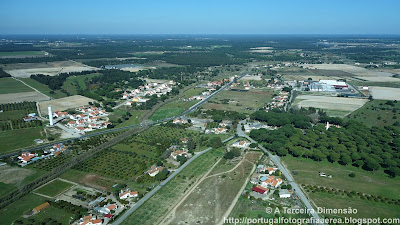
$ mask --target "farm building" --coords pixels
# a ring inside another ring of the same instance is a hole
[[[287,189],[281,189],[280,188],[279,193],[280,198],[290,198],[291,195]]]
[[[33,213],[37,213],[50,206],[51,205],[47,202],[44,202],[46,203],[40,205],[36,207],[32,210]]]

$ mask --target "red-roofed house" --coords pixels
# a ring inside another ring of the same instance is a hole
[[[133,197],[137,197],[138,196],[138,192],[137,191],[133,191],[127,190],[123,192],[121,190],[120,196],[119,194],[120,199],[124,199]]]
[[[252,188],[252,191],[259,192],[257,193],[263,194],[267,192],[268,190],[268,188],[265,188],[259,185],[257,186]]]

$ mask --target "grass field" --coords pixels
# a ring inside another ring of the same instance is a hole
[[[49,96],[53,98],[60,98],[68,96],[66,94],[61,92],[62,91],[56,90],[55,89],[54,94],[50,94],[51,89],[48,86],[41,83],[37,81],[30,78],[18,78],[20,79],[26,83],[44,94]]]
[[[370,127],[375,126],[379,126],[381,127],[391,125],[396,122],[400,122],[400,102],[393,102],[394,106],[386,104],[389,101],[383,100],[374,100],[367,103],[362,107],[353,112],[354,113],[349,114],[347,118],[361,122]]]
[[[46,195],[52,197],[54,197],[70,188],[71,186],[72,188],[73,184],[59,180],[57,179],[43,186],[36,190],[34,191],[40,194]]]
[[[32,193],[31,193],[16,201],[4,208],[0,209],[0,224],[4,225],[8,225],[12,224],[13,221],[17,219],[22,219],[22,215],[27,212],[32,210],[35,207],[47,201],[47,199],[45,198]]]
[[[20,82],[12,78],[1,78],[0,81],[0,94],[16,93],[21,92],[30,92],[34,90],[32,89]]]
[[[212,150],[201,156],[184,169],[181,173],[169,182],[153,196],[148,200],[124,221],[122,224],[154,224],[174,206],[184,195],[187,192],[191,185],[209,170],[216,161],[223,155],[224,149],[220,149]]]
[[[194,88],[190,89],[184,92],[184,97],[187,98],[198,95],[202,95],[200,94],[208,89],[205,88]]]
[[[358,197],[351,197],[339,195],[333,195],[328,193],[324,193],[318,192],[314,193],[310,192],[309,195],[318,207],[324,207],[328,209],[339,209],[346,208],[350,207],[357,210],[357,214],[350,215],[353,217],[358,218],[374,218],[378,217],[382,218],[394,218],[399,216],[400,206],[384,203],[366,200],[363,200]],[[329,215],[335,217],[344,217],[349,215],[342,215]]]
[[[45,52],[41,51],[16,51],[14,52],[0,52],[0,56],[34,56],[45,55]]]
[[[343,166],[337,163],[333,164],[327,161],[316,162],[310,159],[299,158],[295,158],[291,156],[287,156],[282,159],[286,166],[292,171],[296,171],[298,174],[294,175],[294,179],[301,184],[308,184],[334,188],[351,191],[361,192],[367,194],[377,195],[390,198],[400,199],[400,193],[398,190],[400,183],[400,177],[390,178],[382,169],[374,172],[374,173],[352,166]],[[317,172],[323,172],[327,174],[331,174],[333,178],[320,177]],[[350,179],[349,174],[353,172],[357,176]]]
[[[271,100],[274,91],[250,91],[246,92],[234,91],[221,91],[218,95],[211,99],[208,103],[204,104],[203,108],[208,109],[212,109],[232,111],[236,111],[242,113],[251,113],[262,107]]]
[[[2,143],[0,146],[0,153],[2,154],[7,153],[19,148],[30,146],[34,144],[34,139],[41,138],[45,138],[45,136],[43,132],[43,128],[39,127],[35,127],[37,128],[27,128],[15,130],[4,131],[0,131],[0,143]],[[25,137],[23,138],[20,137]]]
[[[164,105],[157,110],[150,118],[151,120],[155,121],[179,115],[187,109],[198,102],[199,101],[196,101],[184,102],[180,100],[177,100],[173,101]]]
[[[36,169],[30,169],[22,168],[18,166],[12,166],[4,165],[3,167],[2,165],[2,169],[0,172],[0,196],[3,196],[15,190],[23,185],[27,184],[35,180],[41,176],[46,173],[45,171]]]
[[[130,111],[131,115],[132,115],[129,119],[124,121],[120,124],[119,124],[115,127],[119,128],[117,127],[122,127],[131,125],[138,124],[141,122],[139,121],[141,116],[145,111],[142,111],[136,110],[134,111]]]
[[[75,95],[78,94],[77,89],[86,90],[87,88],[85,83],[85,79],[89,79],[100,75],[100,73],[95,73],[91,74],[78,76],[72,76],[67,78],[62,87],[64,89],[68,91],[71,95]]]

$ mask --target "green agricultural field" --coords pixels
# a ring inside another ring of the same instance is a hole
[[[0,52],[0,56],[36,56],[43,55],[44,57],[45,53],[44,51],[16,51],[14,52]]]
[[[201,156],[190,164],[177,176],[170,181],[151,198],[148,200],[132,214],[128,216],[128,218],[124,220],[122,224],[154,224],[172,208],[184,195],[192,184],[208,171],[212,166],[224,153],[224,148],[219,148],[221,149],[212,150]]]
[[[0,94],[16,93],[23,92],[30,92],[35,91],[19,81],[16,80],[12,78],[1,78],[0,81]]]
[[[57,179],[57,180],[52,181],[36,190],[34,192],[52,197],[58,196],[57,195],[62,193],[68,189],[73,186],[73,184],[63,181]]]
[[[95,73],[91,74],[78,76],[72,76],[67,78],[62,87],[62,89],[67,90],[71,95],[75,95],[78,94],[78,90],[80,89],[83,90],[87,90],[87,85],[86,87],[85,80],[87,79],[89,80],[94,77],[101,75],[100,73]]]
[[[52,94],[50,94],[51,89],[48,86],[41,83],[37,81],[30,78],[19,78],[26,83],[44,94],[49,96],[53,98],[60,98],[67,97],[67,95],[59,90],[54,90],[54,93]]]
[[[296,171],[294,178],[299,184],[308,185],[315,185],[351,191],[361,192],[367,194],[377,195],[390,198],[400,199],[400,193],[398,190],[400,183],[400,177],[391,178],[381,170],[375,171],[374,173],[352,166],[344,166],[337,163],[332,163],[325,161],[318,162],[310,159],[301,158],[297,158],[290,156],[286,156],[282,158],[284,163],[292,172]],[[329,175],[329,174],[333,176],[333,178],[320,177],[318,172],[323,172]],[[356,177],[352,178],[348,176],[351,173],[355,173]]]
[[[117,127],[122,127],[131,125],[138,124],[140,123],[140,119],[141,115],[146,111],[134,110],[136,111],[130,111],[130,112],[132,116],[127,120],[123,120],[123,122],[122,123],[117,125],[116,127],[119,128]]]
[[[150,118],[151,120],[155,121],[160,120],[171,117],[180,115],[182,113],[187,109],[189,108],[198,102],[199,101],[196,101],[184,102],[180,100],[177,100],[173,101],[164,105],[157,110]]]
[[[250,91],[246,92],[238,91],[223,91],[213,98],[209,100],[210,101],[203,106],[204,109],[212,109],[232,111],[236,111],[242,113],[252,113],[258,109],[262,107],[272,99],[273,91]]]
[[[0,153],[4,154],[12,151],[19,148],[30,146],[35,144],[33,139],[42,138],[46,138],[42,127],[37,127],[33,128],[27,128],[15,130],[1,131],[0,132],[0,143],[2,143],[0,146]],[[20,138],[23,137],[25,138]]]
[[[382,127],[384,126],[393,125],[395,122],[400,123],[400,102],[381,100],[374,100],[369,102],[368,102],[362,107],[353,112],[345,118],[347,118],[361,122],[370,127],[374,126],[378,126]]]
[[[207,90],[206,88],[194,88],[190,89],[184,92],[184,97],[187,98],[194,96],[199,95],[203,92]]]
[[[11,204],[4,208],[0,209],[0,219],[1,217],[0,224],[3,225],[8,225],[12,224],[13,221],[18,219],[22,219],[22,215],[29,212],[35,207],[40,205],[49,200],[45,198],[32,193],[31,193],[17,200]]]

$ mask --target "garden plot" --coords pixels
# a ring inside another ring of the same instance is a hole
[[[94,100],[83,96],[78,95],[74,95],[74,96],[51,100],[51,101],[40,102],[39,105],[41,115],[48,115],[48,106],[52,105],[52,108],[53,112],[58,111],[63,111],[67,109],[76,108],[81,106],[88,105],[89,102],[94,102]]]
[[[333,116],[344,116],[349,113],[363,106],[368,100],[366,99],[348,98],[340,97],[322,96],[304,95],[296,96],[296,100],[294,105],[305,108],[312,107],[325,110]]]
[[[374,87],[370,87],[370,92],[372,96],[374,99],[387,100],[400,100],[400,88],[396,88],[382,87],[372,86]]]

